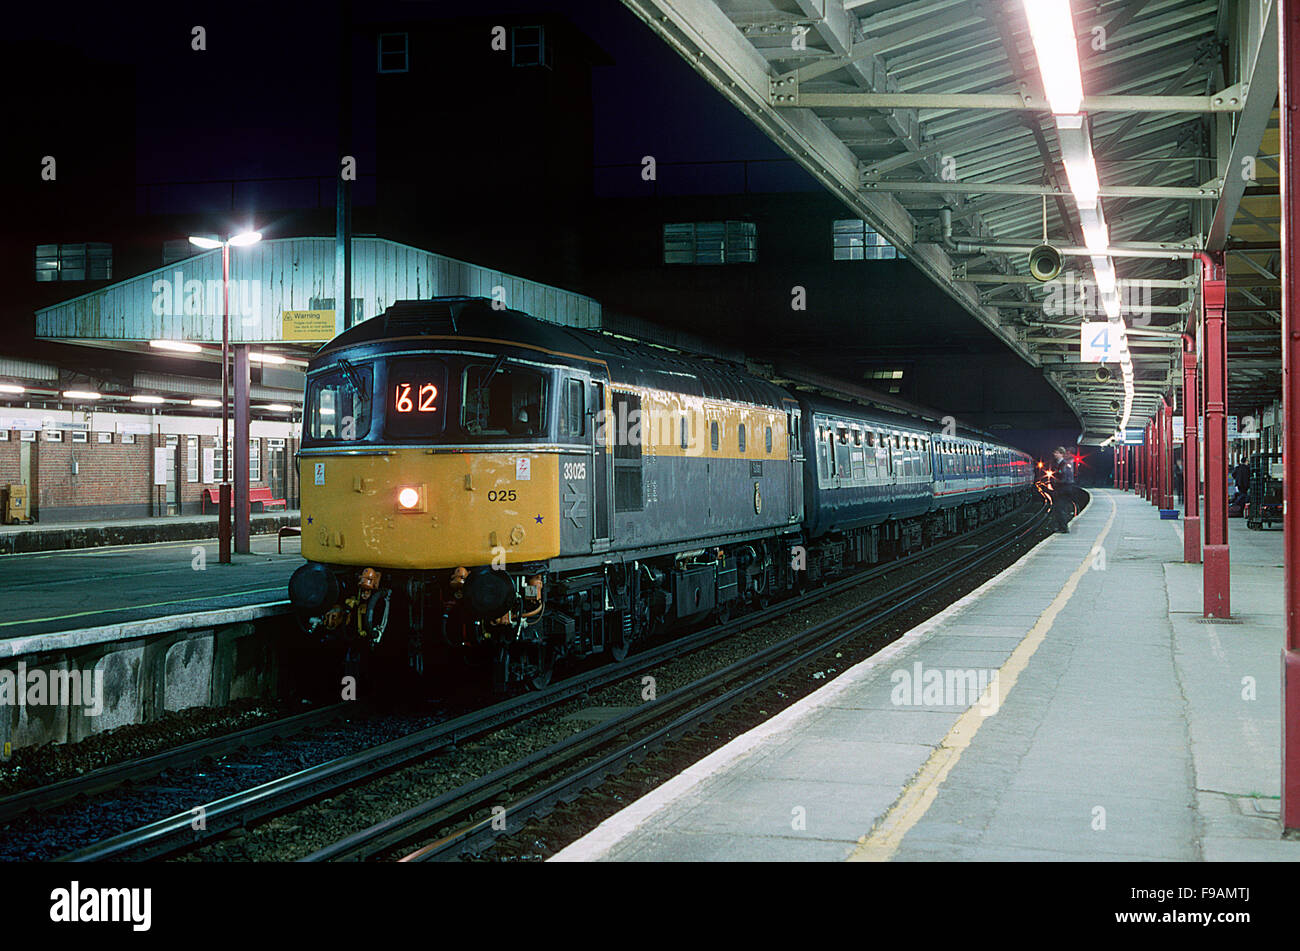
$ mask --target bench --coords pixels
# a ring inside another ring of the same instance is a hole
[[[284,537],[301,536],[301,528],[293,526],[283,526],[278,529],[277,536],[277,552],[282,554],[282,542]]]
[[[273,499],[271,489],[264,487],[251,487],[250,492],[250,509],[254,503],[261,503],[263,512],[270,507],[287,508],[287,503],[285,499]],[[206,514],[208,502],[215,507],[219,506],[219,488],[204,488],[201,499],[202,511]]]

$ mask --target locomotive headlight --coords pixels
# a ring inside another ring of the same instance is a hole
[[[410,513],[417,513],[425,511],[423,486],[401,486],[397,494],[397,503],[399,511]]]

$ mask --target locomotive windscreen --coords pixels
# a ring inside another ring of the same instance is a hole
[[[306,406],[307,416],[305,433],[307,440],[332,441],[352,441],[364,439],[368,434],[371,424],[373,381],[371,366],[342,362],[332,370],[315,377],[309,382]]]

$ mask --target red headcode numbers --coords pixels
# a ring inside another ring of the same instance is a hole
[[[436,405],[437,387],[432,383],[396,383],[395,390],[394,408],[397,413],[405,414],[414,412],[427,413],[436,412]]]

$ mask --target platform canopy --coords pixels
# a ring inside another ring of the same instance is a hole
[[[1135,422],[1149,417],[1162,394],[1178,382],[1180,334],[1196,321],[1200,250],[1228,251],[1229,323],[1229,399],[1247,403],[1275,399],[1280,387],[1276,0],[1074,0],[1071,11],[1083,92],[1077,127],[1068,128],[1044,87],[1024,0],[623,0],[661,37],[780,146],[1024,359],[1040,368],[1073,408],[1088,443],[1112,437],[1126,396]],[[1130,367],[1080,362],[1080,323],[1122,317]],[[1028,252],[1043,241],[1045,203],[1048,242],[1064,252],[1064,273],[1054,287],[1029,274]],[[1097,171],[1100,212],[1085,208],[1069,175],[1081,154]],[[1080,306],[1060,306],[1081,284],[1115,286],[1118,313],[1082,294]],[[1065,1],[1035,0],[1040,10]]]
[[[219,359],[222,330],[221,250],[209,251],[37,311],[36,334],[41,339],[126,350],[151,351],[150,340],[199,345],[198,358]],[[233,344],[255,344],[263,353],[304,357],[344,328],[344,311],[335,305],[335,250],[333,237],[271,239],[230,250],[230,333]],[[601,309],[595,299],[380,238],[353,239],[353,323],[379,315],[394,301],[448,295],[499,297],[506,305],[544,320],[575,327],[600,327]]]

